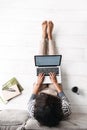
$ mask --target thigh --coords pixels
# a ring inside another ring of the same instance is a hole
[[[39,92],[41,93],[45,93],[50,95],[57,96],[57,92],[54,86],[52,85],[54,84],[48,84],[47,87],[46,87]]]
[[[49,84],[48,89],[49,87],[49,91],[51,95],[57,96],[57,91],[54,85],[53,84]],[[59,84],[60,89],[62,86],[62,84]]]
[[[40,92],[48,88],[48,85],[46,84],[42,84],[40,88],[39,87],[39,92]]]
[[[56,91],[56,89],[54,85],[53,84],[49,84],[48,88],[49,86],[49,89],[53,89],[51,90]]]

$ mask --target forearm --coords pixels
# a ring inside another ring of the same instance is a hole
[[[63,90],[62,91],[62,86],[57,83],[56,81],[54,84],[54,85],[58,93],[62,92]]]
[[[35,83],[34,86],[33,92],[31,93],[35,94],[38,94],[39,89],[41,85],[37,83]]]

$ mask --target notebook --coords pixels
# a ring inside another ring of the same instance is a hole
[[[44,73],[45,74],[45,78],[44,79],[43,84],[47,84],[51,83],[51,81],[49,77],[49,72],[54,72],[56,75],[57,81],[58,79],[58,83],[61,83],[61,66],[60,68],[61,63],[62,55],[35,55],[34,58],[36,70],[36,77],[37,77],[39,73]]]

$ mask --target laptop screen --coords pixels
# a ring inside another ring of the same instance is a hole
[[[36,55],[35,57],[34,55],[35,62],[35,66],[60,66],[61,62],[62,55]]]

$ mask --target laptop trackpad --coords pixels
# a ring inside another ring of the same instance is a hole
[[[51,83],[50,77],[49,76],[45,76],[43,83],[43,84],[47,84]]]
[[[45,76],[45,78],[43,82],[43,84],[48,84],[52,83],[49,76]],[[56,76],[58,83],[61,83],[61,76]]]

